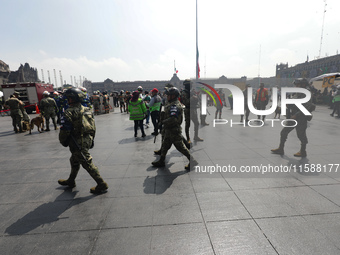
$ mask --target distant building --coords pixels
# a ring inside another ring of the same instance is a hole
[[[94,82],[88,81],[84,82],[84,86],[87,90],[89,94],[92,94],[93,92],[98,90],[102,92],[105,91],[111,92],[124,90],[125,91],[136,91],[138,86],[142,86],[144,91],[151,91],[154,87],[163,92],[165,85],[170,83],[175,86],[179,89],[183,89],[183,80],[179,79],[179,78],[175,72],[170,80],[152,81],[134,81],[114,82],[108,78],[103,82]],[[244,90],[246,84],[250,84],[254,88],[258,88],[260,83],[265,83],[265,87],[271,87],[275,86],[276,79],[275,77],[267,78],[261,78],[259,83],[259,78],[256,78],[248,80],[246,76],[239,78],[228,78],[223,75],[218,78],[204,78],[199,80],[199,81],[207,84],[213,86],[216,84],[230,84],[235,85]],[[204,87],[199,84],[194,83],[194,87],[196,90],[200,87]],[[191,80],[195,81],[194,79]]]
[[[85,81],[83,84],[86,89],[87,89],[89,94],[92,94],[93,92],[98,90],[102,92],[104,91],[108,91],[109,93],[114,91],[118,91],[118,92],[122,90],[131,92],[137,90],[138,86],[142,86],[144,91],[150,91],[154,88],[156,88],[160,90],[163,90],[166,84],[170,83],[175,86],[179,88],[184,85],[183,84],[183,80],[182,82],[177,76],[177,74],[173,74],[172,78],[170,80],[150,81],[149,80],[143,81],[132,81],[114,82],[110,79],[107,79],[103,82],[97,82]]]
[[[27,63],[26,62],[23,66],[22,63],[17,71],[10,71],[9,66],[4,62],[0,60],[0,84],[10,83],[23,82],[39,82],[37,70],[36,68],[31,68],[29,64]]]
[[[288,63],[285,64],[281,63],[276,65],[276,76],[277,82],[276,80],[277,85],[282,86],[292,86],[292,82],[297,78],[303,78],[310,79],[326,73],[340,72],[340,56],[338,53],[337,55],[321,58],[315,60],[309,61],[309,58],[307,56],[307,61],[288,68]]]
[[[3,84],[8,82],[8,79],[10,72],[9,66],[4,62],[0,60],[0,84]]]

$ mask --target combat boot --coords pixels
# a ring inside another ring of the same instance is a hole
[[[161,155],[161,149],[159,150],[155,150],[154,153],[156,155]]]
[[[95,187],[92,187],[90,190],[91,193],[98,194],[106,193],[108,188],[108,186],[106,182],[102,181],[101,183],[97,183],[99,184]]]
[[[306,144],[301,144],[301,148],[300,151],[294,154],[295,157],[305,157],[307,156],[306,149]]]
[[[76,187],[76,184],[74,180],[72,180],[66,179],[68,180],[63,179],[59,179],[58,182],[60,185],[65,186],[70,186],[68,187],[72,188]]]
[[[306,151],[303,152],[301,151],[298,152],[293,155],[296,157],[307,157],[307,155]]]
[[[189,173],[191,171],[191,167],[192,168],[197,165],[198,165],[198,163],[195,159],[191,159],[193,160],[190,160],[189,164],[185,166],[185,168]]]
[[[284,149],[280,147],[276,149],[273,149],[270,151],[274,154],[284,155]]]
[[[152,162],[152,165],[156,167],[164,167],[165,165],[165,156],[161,156],[159,160],[157,161]]]

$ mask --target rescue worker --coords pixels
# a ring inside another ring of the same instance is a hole
[[[295,104],[288,104],[287,107],[287,118],[296,120],[297,124],[295,127],[285,127],[282,130],[280,134],[280,143],[278,149],[271,149],[272,153],[282,155],[284,154],[284,145],[289,134],[294,128],[301,143],[301,147],[300,151],[294,154],[295,157],[307,157],[306,147],[308,140],[306,134],[307,125],[307,121],[311,120],[312,116],[306,115],[302,112],[300,110]],[[301,88],[305,88],[309,85],[307,79],[301,78],[294,81],[295,86]],[[315,106],[310,100],[302,105],[310,112],[315,111]],[[306,94],[300,93],[295,93],[292,98],[304,98]],[[288,121],[287,125],[292,126],[295,124],[293,121]]]
[[[185,131],[186,137],[188,142],[191,143],[189,130],[191,121],[193,121],[194,125],[194,141],[203,141],[203,139],[199,138],[198,135],[199,124],[197,112],[198,98],[197,96],[191,93],[191,89],[192,83],[190,79],[186,79],[183,83],[183,84],[185,88],[182,92],[181,95],[181,101],[185,106],[184,114],[185,116]]]
[[[143,87],[142,86],[138,86],[137,90],[139,93],[139,97],[142,98],[143,98]]]
[[[155,89],[151,90],[151,99],[149,104],[148,104],[152,122],[154,127],[154,132],[150,134],[156,136],[158,135],[158,125],[159,117],[162,101],[161,97],[158,95],[158,91],[159,92],[157,88],[153,88]]]
[[[40,107],[39,107],[42,114],[45,119],[46,124],[46,128],[45,131],[50,131],[49,126],[49,120],[51,117],[54,127],[54,129],[57,130],[56,116],[56,112],[58,108],[56,103],[55,100],[49,97],[50,93],[48,91],[44,91],[43,94],[43,98],[40,102]]]
[[[90,108],[82,106],[81,103],[84,98],[83,92],[77,88],[70,88],[65,93],[69,106],[69,107],[64,113],[61,120],[62,124],[59,135],[59,142],[65,147],[69,147],[71,154],[70,162],[71,166],[71,172],[68,179],[62,179],[58,180],[59,185],[68,186],[72,188],[76,186],[75,180],[79,171],[81,165],[90,175],[96,182],[97,186],[91,188],[89,192],[97,194],[106,192],[108,188],[107,184],[100,175],[97,167],[93,164],[89,149],[94,147],[94,139],[96,130],[93,113]]]
[[[92,105],[89,98],[87,91],[87,89],[83,87],[79,87],[79,88],[85,95],[85,97],[83,101],[82,100],[82,105],[86,107],[92,108]]]
[[[149,104],[151,100],[151,98],[148,91],[143,92],[146,94],[142,97],[142,99],[145,104],[147,109],[146,117],[146,121],[145,125],[147,129],[149,126],[150,113]]]
[[[120,106],[121,113],[123,113],[123,109],[125,113],[126,110],[125,107],[125,99],[124,90],[121,90],[119,95],[118,98]]]
[[[100,96],[99,96],[97,91],[94,91],[92,96],[90,97],[90,101],[94,108],[94,113],[95,115],[99,115],[100,109]]]
[[[137,137],[137,132],[139,126],[140,128],[142,133],[142,137],[145,137],[146,135],[144,131],[143,120],[146,114],[146,106],[145,104],[139,96],[139,92],[137,91],[133,91],[131,99],[128,105],[128,109],[130,113],[130,120],[134,120],[134,137]]]
[[[24,106],[24,104],[19,98],[20,93],[18,92],[14,92],[12,97],[6,100],[4,106],[10,108],[10,113],[12,120],[12,124],[14,128],[15,133],[21,132],[20,133],[24,132],[23,131],[22,126],[23,115],[22,112],[20,108]]]
[[[58,92],[56,91],[54,91],[53,94],[53,99],[55,100],[57,107],[56,112],[57,120],[57,124],[60,124],[61,113],[63,112],[60,111],[61,107],[61,99]]]
[[[249,121],[249,118],[250,110],[248,106],[248,95],[247,91],[248,87],[252,87],[248,83],[243,91],[244,101],[244,108],[245,116],[245,120],[246,126]],[[244,115],[241,115],[241,119],[240,122],[243,122]]]
[[[105,113],[109,113],[110,110],[109,105],[110,107],[109,102],[109,97],[106,90],[105,92],[104,90],[103,95],[103,105],[105,112]]]
[[[126,112],[129,113],[129,109],[128,111],[129,107],[129,103],[131,99],[131,95],[129,91],[126,91],[126,94],[124,98],[125,103],[126,107]]]
[[[177,150],[187,157],[189,161],[189,164],[185,166],[186,170],[190,171],[190,166],[196,165],[197,161],[191,157],[190,153],[183,142],[182,137],[182,130],[181,126],[183,119],[183,108],[181,104],[178,99],[179,95],[179,90],[175,87],[173,87],[168,89],[165,93],[166,93],[168,102],[165,107],[164,113],[164,117],[162,121],[164,132],[164,137],[161,150],[161,156],[159,160],[152,162],[152,165],[156,167],[161,167],[165,166],[165,161],[166,155],[173,143]]]
[[[267,105],[269,101],[268,90],[267,88],[264,88],[264,83],[262,83],[261,82],[260,87],[257,91],[255,101],[256,106],[257,110],[265,110]],[[262,116],[262,120],[263,122],[265,119],[265,115]],[[261,119],[261,115],[258,115],[258,120],[260,120]]]

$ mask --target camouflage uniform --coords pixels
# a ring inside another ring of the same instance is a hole
[[[56,112],[58,109],[57,105],[54,99],[53,99],[49,97],[44,97],[40,102],[40,111],[41,111],[44,118],[45,118],[46,124],[46,131],[49,131],[49,120],[51,117],[55,130],[57,129],[56,120]]]
[[[270,150],[275,154],[284,155],[284,145],[287,139],[289,133],[294,129],[296,129],[297,136],[301,143],[301,148],[299,152],[294,154],[294,156],[299,157],[306,157],[307,155],[306,150],[306,146],[308,142],[307,135],[306,137],[307,121],[311,120],[312,116],[308,116],[301,112],[299,108],[295,105],[288,105],[287,114],[287,119],[295,119],[298,124],[294,127],[284,127],[280,134],[280,143],[279,148]],[[310,112],[315,111],[315,106],[310,100],[302,105]],[[304,79],[296,79],[296,84],[308,84],[308,82]],[[296,99],[299,98],[303,98],[306,96],[301,93],[297,93],[292,97]],[[288,121],[287,125],[291,126],[295,124],[293,121]]]
[[[190,160],[190,153],[189,151],[183,142],[183,138],[181,133],[182,131],[181,125],[183,120],[183,108],[181,104],[177,98],[169,102],[165,105],[164,114],[164,119],[162,120],[163,126],[162,132],[164,132],[164,137],[162,141],[161,156],[159,161],[152,162],[153,165],[158,167],[165,165],[165,158],[168,151],[171,147],[173,143],[178,151],[179,151]],[[188,171],[190,168],[190,164],[186,168]]]
[[[16,133],[21,132],[22,132],[22,125],[23,115],[21,109],[19,108],[25,104],[22,101],[15,97],[13,97],[6,100],[5,105],[9,107],[11,112],[12,124]],[[19,131],[18,129],[17,127],[19,127]]]
[[[75,186],[75,180],[79,171],[81,165],[90,175],[97,183],[99,185],[96,187],[104,187],[105,191],[107,189],[107,185],[102,178],[99,173],[98,169],[92,162],[92,157],[89,152],[89,149],[93,147],[93,143],[95,135],[95,126],[93,116],[93,114],[90,109],[81,105],[81,103],[77,103],[70,106],[64,113],[62,120],[62,125],[60,129],[59,138],[60,143],[65,147],[69,146],[72,155],[70,159],[71,167],[71,172],[69,178],[66,180],[58,180],[59,184],[63,185],[67,185],[73,187]],[[85,112],[93,122],[94,131],[89,132],[84,132],[83,119],[83,113]],[[91,188],[91,192],[95,193],[95,188]],[[74,141],[72,138],[73,135]]]

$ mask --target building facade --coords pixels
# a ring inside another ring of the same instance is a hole
[[[340,72],[340,54],[336,55],[322,58],[310,61],[309,62],[308,57],[306,62],[298,64],[292,67],[288,67],[288,63],[285,64],[281,63],[276,65],[276,82],[278,86],[292,86],[292,82],[297,78],[303,78],[310,79],[326,73],[331,73]]]

